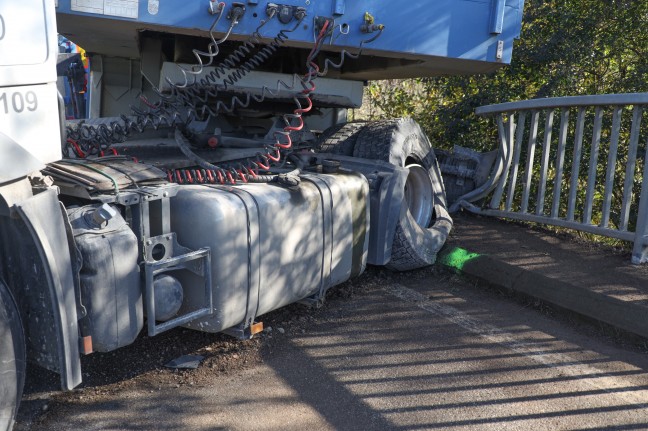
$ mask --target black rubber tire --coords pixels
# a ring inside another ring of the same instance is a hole
[[[0,279],[0,431],[6,431],[11,430],[18,410],[24,385],[26,364],[26,358],[25,343],[22,325],[16,304],[7,286]]]
[[[420,226],[410,212],[408,204],[404,199],[392,244],[391,258],[386,267],[396,271],[405,271],[429,266],[435,262],[437,253],[445,242],[452,226],[452,220],[448,214],[446,197],[441,175],[433,149],[427,137],[418,124],[409,117],[399,119],[385,120],[368,124],[358,135],[353,155],[361,158],[386,161],[398,166],[404,167],[412,163],[420,164],[427,172],[433,191],[433,215],[427,226]]]
[[[336,154],[348,156],[352,156],[358,135],[367,123],[365,122],[354,122],[335,125],[329,128],[321,134],[316,143],[316,148],[319,152]]]

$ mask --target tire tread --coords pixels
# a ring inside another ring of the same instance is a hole
[[[423,267],[429,265],[430,263],[420,257],[416,249],[411,246],[404,233],[400,221],[396,229],[394,239],[392,245],[392,252],[390,261],[386,266],[388,269],[396,271],[407,271]]]
[[[352,122],[336,125],[326,130],[318,139],[316,144],[316,148],[319,152],[353,156],[354,149],[358,135],[367,124],[364,122]]]
[[[394,163],[394,155],[390,153],[392,148],[392,142],[399,127],[409,127],[407,123],[415,123],[411,118],[401,118],[376,121],[365,126],[358,136],[353,155],[360,158],[379,160]],[[402,220],[398,221],[393,240],[391,258],[386,268],[396,271],[406,271],[428,266],[434,262],[436,255],[426,255],[413,243],[404,230]]]
[[[359,133],[353,154],[356,157],[390,162],[390,151],[391,137],[398,120],[381,120],[369,124]]]

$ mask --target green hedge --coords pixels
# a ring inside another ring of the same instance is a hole
[[[471,76],[449,76],[398,81],[380,81],[370,83],[365,100],[368,107],[354,115],[371,119],[396,117],[410,115],[420,122],[436,147],[449,148],[456,144],[478,149],[492,149],[495,143],[496,129],[490,121],[477,118],[474,114],[475,107],[489,104],[543,97],[648,91],[648,1],[565,0],[561,1],[526,0],[524,20],[520,39],[514,48],[512,64],[494,73]]]

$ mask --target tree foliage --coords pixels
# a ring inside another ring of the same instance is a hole
[[[648,91],[648,0],[526,0],[523,24],[520,40],[516,42],[511,65],[493,73],[471,76],[447,76],[407,80],[398,82],[390,81],[372,82],[367,91],[371,117],[394,117],[409,115],[421,123],[436,146],[448,148],[455,144],[478,148],[491,148],[496,132],[489,121],[478,118],[473,114],[476,107],[489,104],[543,97]]]

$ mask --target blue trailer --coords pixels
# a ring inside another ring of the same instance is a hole
[[[355,49],[377,29],[367,27],[384,26],[385,32],[372,43],[365,46],[365,56],[341,72],[342,77],[356,80],[418,77],[442,74],[479,73],[491,71],[511,61],[514,40],[519,35],[524,0],[455,0],[395,2],[380,0],[370,2],[287,0],[282,3],[251,1],[225,4],[226,15],[238,6],[243,11],[229,38],[234,44],[248,39],[263,21],[268,21],[259,32],[262,40],[267,42],[280,31],[291,30],[284,45],[288,48],[280,69],[290,68],[286,57],[309,51],[317,35],[318,20],[332,20],[331,34],[325,41],[324,52],[337,52],[342,49]],[[90,52],[109,56],[135,59],[141,56],[141,41],[148,31],[160,38],[205,37],[212,29],[219,39],[229,30],[233,20],[224,18],[212,28],[219,3],[208,0],[187,2],[175,0],[165,2],[128,0],[118,2],[61,0],[57,9],[59,30]],[[300,26],[296,26],[300,10],[305,14]],[[275,18],[269,20],[269,12],[276,5]],[[110,3],[119,3],[119,7],[112,7]]]
[[[318,307],[330,288],[360,274],[368,263],[403,271],[432,265],[452,226],[435,151],[417,123],[407,118],[367,123],[347,122],[346,110],[360,106],[366,80],[488,72],[509,63],[521,23],[523,0],[441,0],[434,2],[348,2],[344,0],[285,0],[281,3],[157,0],[24,0],[20,2],[0,1],[0,223],[0,395],[0,430],[10,429],[21,397],[26,360],[61,374],[62,388],[71,390],[81,382],[80,354],[111,351],[131,343],[145,329],[152,336],[178,326],[247,338],[263,330],[262,315],[296,301]],[[57,32],[85,49],[90,62],[86,120],[66,120],[64,101],[56,86]]]

